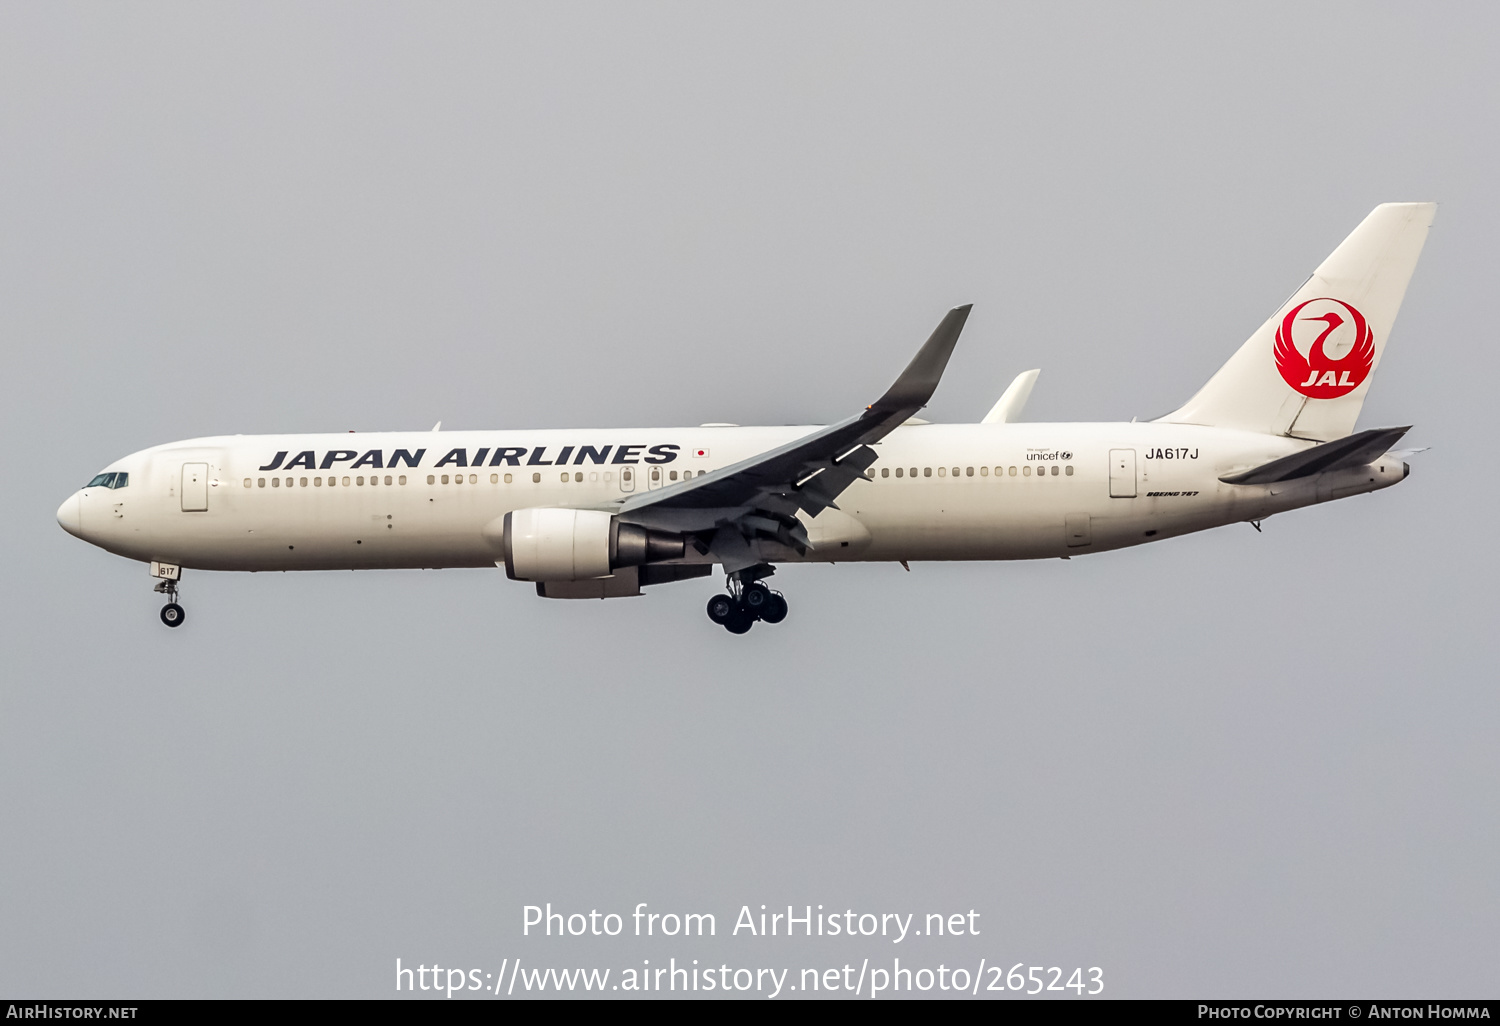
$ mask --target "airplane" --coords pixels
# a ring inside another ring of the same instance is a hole
[[[1273,514],[1391,487],[1409,475],[1408,450],[1392,451],[1409,427],[1353,430],[1436,211],[1433,203],[1390,203],[1377,206],[1290,297],[1181,408],[1146,423],[1028,423],[1017,420],[1039,372],[1022,373],[979,424],[931,424],[915,416],[933,396],[971,308],[950,310],[891,387],[865,409],[827,426],[744,427],[726,424],[660,429],[452,431],[199,437],[148,448],[113,462],[62,503],[56,518],[66,531],[107,551],[146,563],[167,601],[159,616],[171,628],[186,621],[178,592],[183,570],[270,571],[499,566],[547,599],[635,597],[648,587],[709,576],[721,566],[727,587],[708,601],[708,619],[737,635],[787,617],[788,601],[765,583],[780,563],[951,560],[1068,559],[1247,521],[1255,527]]]

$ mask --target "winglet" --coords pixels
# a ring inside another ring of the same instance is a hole
[[[982,421],[981,424],[1005,423],[1014,421],[1019,417],[1028,400],[1040,372],[1039,368],[1023,372],[1016,377]]]
[[[972,308],[971,303],[950,310],[895,383],[869,408],[875,412],[914,411],[926,405],[934,393]]]

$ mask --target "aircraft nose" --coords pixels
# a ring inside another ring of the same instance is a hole
[[[70,534],[76,537],[82,537],[81,513],[81,495],[76,492],[61,504],[57,511],[57,519],[60,526]]]

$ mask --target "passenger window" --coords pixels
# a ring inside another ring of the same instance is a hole
[[[499,481],[499,475],[496,473],[491,473],[490,480],[491,484],[497,484]]]
[[[327,483],[329,487],[335,487],[337,484],[337,478],[331,475],[328,479]]]
[[[604,481],[607,483],[613,480],[613,476],[612,472],[606,471],[604,474]]]
[[[246,478],[244,481],[244,487],[249,489],[252,485],[252,482],[250,478]]]
[[[513,477],[511,473],[505,473],[504,476],[504,483],[508,484],[512,483]]]
[[[592,484],[598,481],[599,477],[597,472],[590,472],[589,479]]]
[[[539,472],[534,472],[532,476],[533,483],[540,483],[541,476]]]
[[[286,487],[291,488],[294,484],[294,479],[290,477],[285,479],[285,483]]]
[[[913,467],[909,469],[909,476],[913,477],[917,477],[917,468]]]
[[[651,480],[654,482],[660,482],[661,478],[661,471],[657,468],[652,468],[650,474]]]
[[[266,478],[258,478],[257,481],[258,487],[263,488],[266,486]]]
[[[363,486],[365,482],[364,476],[356,476],[355,480],[356,486]]]
[[[569,483],[571,477],[570,473],[565,471],[561,475],[561,483]]]
[[[932,468],[928,467],[923,468],[923,476],[931,478],[932,474]]]
[[[392,478],[389,474],[384,477],[384,484],[388,486],[392,484]]]
[[[405,475],[400,475],[398,478],[398,483],[403,486],[407,484],[407,479]]]
[[[300,487],[308,487],[308,478],[304,477],[300,479]]]
[[[956,467],[952,467],[952,475],[956,477],[960,475],[960,468]]]
[[[583,479],[583,472],[574,472],[574,483],[582,483]]]
[[[881,473],[882,478],[889,478],[890,474],[890,468],[882,468]]]
[[[460,474],[453,475],[453,480],[454,484],[460,485],[464,483],[464,475]]]
[[[986,465],[979,468],[980,476],[989,476],[989,469]]]
[[[1022,472],[1023,476],[1031,476],[1031,467],[1028,465],[1022,468]]]
[[[946,468],[942,467],[938,467],[938,476],[942,477],[946,476]]]
[[[1058,466],[1054,464],[1051,468],[1051,476],[1058,476],[1060,471]]]
[[[964,476],[970,477],[974,476],[974,469],[972,466],[966,468],[966,475]]]
[[[678,473],[675,469],[669,472],[669,480],[674,481],[678,480]]]
[[[1074,472],[1074,467],[1071,465],[1067,465],[1065,468],[1065,472],[1066,476],[1073,476]]]
[[[434,475],[429,474],[427,477],[427,484],[432,485],[435,483]]]
[[[899,478],[903,477],[903,468],[898,467],[895,471],[895,477]]]
[[[271,478],[271,484],[273,488],[279,488],[281,483],[280,478]]]
[[[313,478],[313,483],[314,487],[322,487],[322,478],[320,477]]]
[[[1011,477],[1017,476],[1017,466],[1010,466],[1008,473]]]

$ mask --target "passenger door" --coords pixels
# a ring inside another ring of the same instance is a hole
[[[1110,454],[1110,473],[1109,480],[1111,497],[1137,497],[1136,459],[1135,449],[1111,449]]]
[[[625,492],[632,492],[635,488],[635,469],[630,466],[621,466],[619,481],[620,483],[620,489]]]
[[[181,510],[185,512],[207,511],[208,507],[208,463],[186,463],[182,465],[180,494],[181,500]]]

